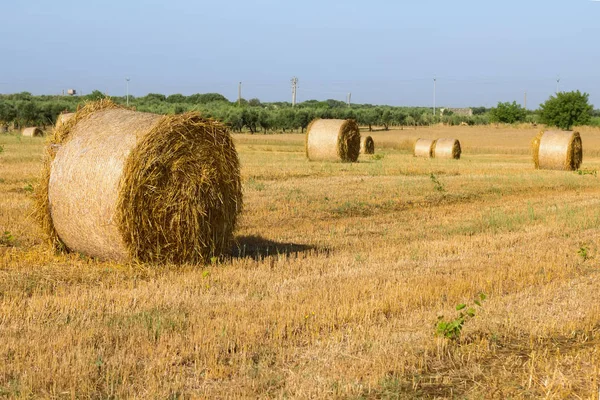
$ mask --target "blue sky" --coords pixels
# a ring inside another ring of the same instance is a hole
[[[305,0],[299,2],[267,0],[237,1],[148,0],[140,1],[2,0],[0,31],[0,94],[27,91],[37,94],[59,94],[63,89],[74,88],[85,94],[97,89],[112,95],[125,95],[125,78],[130,77],[130,93],[139,96],[152,92],[168,94],[218,92],[232,100],[237,97],[237,83],[243,81],[243,97],[272,101],[291,101],[290,77],[297,76],[299,80],[298,101],[333,98],[343,100],[350,91],[354,103],[431,106],[433,102],[433,76],[437,77],[437,106],[493,106],[499,101],[517,101],[522,104],[526,90],[528,108],[535,108],[556,91],[556,78],[560,75],[560,90],[580,90],[590,93],[590,101],[600,108],[600,56],[598,50],[600,3],[587,0],[457,0],[453,1]]]

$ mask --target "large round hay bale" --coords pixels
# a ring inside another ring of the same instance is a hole
[[[22,132],[22,136],[29,137],[40,137],[44,136],[43,130],[38,127],[26,127],[28,128],[24,128]]]
[[[58,128],[65,123],[76,114],[74,113],[68,113],[62,112],[64,113],[59,114],[55,125],[55,129]]]
[[[363,138],[361,136],[360,153],[363,154],[374,154],[375,150],[374,140],[373,140],[371,136],[367,136]]]
[[[461,153],[461,148],[460,143],[457,139],[449,138],[442,138],[437,140],[434,146],[433,155],[435,158],[439,158],[460,159]]]
[[[332,161],[336,160],[346,162],[353,162],[357,161],[360,150],[360,133],[358,125],[355,120],[350,119],[346,120],[336,119],[316,119],[311,122],[307,129],[305,144],[307,158],[312,161]]]
[[[437,140],[426,139],[420,138],[415,142],[414,151],[414,157],[424,157],[428,158],[433,157],[434,148]]]
[[[118,107],[108,100],[88,104],[54,132],[48,151],[42,178],[42,184],[37,196],[37,218],[56,248],[71,250],[104,260],[187,263],[204,262],[228,249],[242,204],[242,195],[238,155],[228,132],[222,124],[205,119],[194,113],[166,116],[137,112]]]
[[[533,139],[532,146],[534,164],[536,169],[569,170],[577,170],[580,166],[582,162],[582,143],[581,138],[578,132],[568,131],[542,131]]]

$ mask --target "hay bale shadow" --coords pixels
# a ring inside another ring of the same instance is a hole
[[[237,236],[229,254],[233,258],[250,258],[258,261],[263,260],[269,257],[274,257],[283,255],[288,256],[297,256],[303,253],[317,252],[322,253],[329,253],[329,249],[324,249],[311,245],[303,244],[278,242],[263,238],[259,236],[251,235],[247,236]]]

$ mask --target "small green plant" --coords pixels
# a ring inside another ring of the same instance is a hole
[[[248,186],[252,188],[257,191],[261,191],[265,189],[265,187],[264,183],[257,181],[254,177],[250,177],[247,182]]]
[[[436,326],[436,334],[451,340],[456,340],[460,337],[462,329],[465,323],[476,315],[476,310],[475,306],[482,307],[482,302],[486,300],[487,296],[483,293],[481,293],[473,300],[474,306],[467,308],[467,304],[463,303],[456,306],[456,310],[458,311],[458,315],[453,319],[445,320],[443,316],[439,316]]]
[[[574,172],[582,176],[587,175],[591,175],[595,177],[597,177],[597,170],[585,169],[580,169]]]
[[[383,154],[375,154],[371,156],[371,159],[374,160],[380,160],[384,159],[385,155]]]
[[[581,244],[577,252],[577,254],[581,257],[584,262],[592,257],[590,255],[589,252],[589,246],[588,248],[587,244],[584,243],[582,244]]]
[[[23,189],[24,191],[28,193],[32,193],[34,190],[33,186],[31,184],[27,184]]]
[[[0,237],[0,245],[9,246],[14,246],[15,244],[15,239],[13,235],[8,231],[4,231]]]
[[[434,185],[434,189],[439,192],[445,192],[445,188],[444,186],[439,180],[436,176],[435,174],[431,173],[430,175],[430,179]]]
[[[4,147],[0,145],[0,154],[4,152]]]

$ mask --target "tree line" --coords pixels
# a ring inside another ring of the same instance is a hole
[[[231,102],[219,93],[194,94],[187,96],[180,94],[166,95],[153,93],[140,97],[110,97],[116,103],[124,105],[128,102],[130,106],[140,111],[164,114],[176,114],[192,111],[201,112],[204,116],[224,122],[234,131],[239,132],[246,130],[252,133],[258,133],[304,131],[313,118],[328,118],[355,119],[361,125],[372,129],[376,126],[387,130],[391,127],[412,127],[443,123],[449,125],[483,125],[493,123],[515,123],[524,122],[535,123],[549,121],[553,124],[558,123],[547,114],[578,115],[578,119],[566,124],[600,124],[600,112],[594,110],[588,103],[588,95],[577,92],[571,92],[554,95],[536,111],[526,110],[516,103],[500,103],[494,108],[473,107],[473,116],[466,116],[455,114],[448,110],[434,116],[430,107],[400,107],[363,104],[347,104],[341,101],[331,99],[323,101],[311,100],[300,103],[293,107],[289,102],[262,103],[258,98]],[[86,101],[98,100],[107,96],[97,90],[85,96],[35,96],[27,92],[0,96],[0,127],[19,129],[26,126],[52,126],[61,112],[73,112]],[[571,109],[564,110],[564,102],[574,105],[577,110]],[[585,111],[579,112],[579,107]]]

